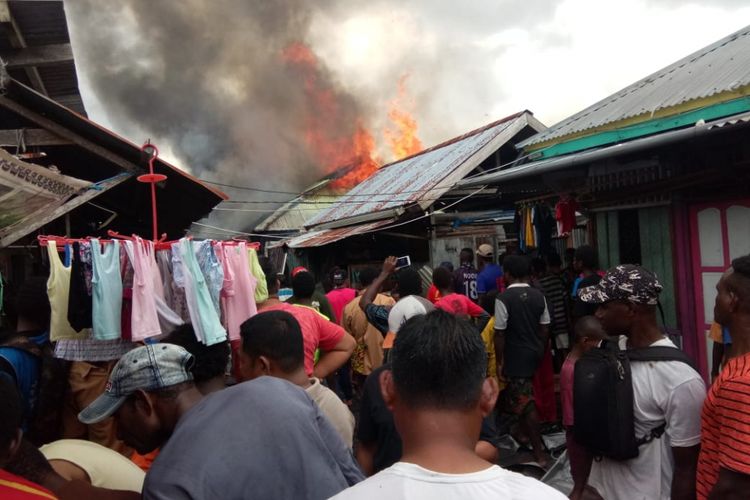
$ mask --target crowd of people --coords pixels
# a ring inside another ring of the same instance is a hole
[[[51,314],[45,278],[28,278],[13,300],[14,328],[0,335],[0,499],[213,499],[267,498],[294,499],[470,498],[547,499],[731,499],[750,498],[750,255],[736,259],[718,282],[714,319],[726,338],[709,387],[659,323],[661,284],[657,275],[637,265],[620,265],[606,271],[598,269],[595,249],[585,245],[562,256],[498,255],[491,244],[461,250],[456,267],[449,261],[434,269],[429,291],[413,267],[399,268],[396,257],[388,257],[380,267],[359,268],[353,277],[344,267],[333,269],[321,280],[300,266],[284,277],[262,261],[268,296],[241,325],[239,342],[203,343],[190,324],[180,325],[161,338],[125,347],[117,360],[69,362],[55,358],[48,334]],[[555,461],[568,460],[574,487],[563,493],[539,480],[498,466],[500,434],[508,434],[521,449],[528,449],[534,467],[546,472]],[[565,455],[551,454],[542,436],[546,425],[558,422],[565,428]],[[85,397],[69,383],[74,379],[96,388],[96,397]],[[282,292],[282,278],[291,286],[291,298]],[[555,387],[555,372],[559,373],[559,400]]]

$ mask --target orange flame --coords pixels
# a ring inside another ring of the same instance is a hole
[[[317,57],[308,46],[300,42],[293,42],[282,51],[282,59],[303,79],[306,109],[302,116],[305,143],[315,162],[332,172],[346,167],[348,172],[328,185],[333,189],[343,191],[349,189],[371,176],[382,163],[375,152],[376,144],[373,135],[365,126],[360,116],[352,125],[346,128],[347,114],[340,103],[348,97],[339,93],[330,83]],[[383,132],[392,153],[397,159],[413,154],[423,149],[420,141],[417,137],[417,123],[407,109],[411,104],[407,98],[405,75],[399,81],[397,97],[390,103],[388,115],[391,124]]]
[[[399,80],[397,97],[390,102],[388,116],[391,122],[391,127],[387,127],[384,131],[384,135],[396,160],[415,154],[424,149],[420,140],[417,136],[418,126],[416,120],[407,109],[413,108],[413,103],[408,98],[406,86],[408,75],[404,75]]]

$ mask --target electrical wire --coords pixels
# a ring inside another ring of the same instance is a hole
[[[259,200],[226,200],[221,203],[228,204],[280,204],[294,203],[298,205],[316,205],[351,204],[380,203],[402,202],[403,203],[414,203],[424,201],[434,201],[443,200],[447,201],[459,199],[459,196],[455,195],[453,196],[445,196],[426,198],[422,197],[405,199],[377,199],[359,200],[340,199],[326,200],[304,199],[299,199],[283,201]],[[340,198],[346,198],[345,194]]]
[[[228,233],[234,234],[238,234],[257,237],[285,239],[289,237],[270,235],[267,234],[251,233],[227,229],[197,222],[193,222],[192,225],[195,225]]]

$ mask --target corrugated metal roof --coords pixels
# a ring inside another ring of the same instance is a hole
[[[715,128],[720,128],[731,125],[735,125],[739,123],[746,123],[750,122],[750,113],[743,113],[743,114],[732,116],[725,119],[708,124],[708,129]]]
[[[394,219],[387,219],[370,223],[342,228],[314,231],[308,232],[287,240],[273,243],[268,245],[270,249],[285,244],[291,248],[307,248],[323,246],[349,237],[370,232],[394,222]]]
[[[256,232],[260,231],[277,232],[299,231],[304,229],[304,225],[306,221],[319,212],[328,208],[341,197],[341,194],[335,193],[322,192],[289,202],[280,207],[255,227]]]
[[[336,204],[312,217],[304,225],[308,227],[338,221],[383,211],[383,217],[388,217],[393,210],[419,203],[424,210],[449,190],[458,181],[467,175],[490,155],[510,140],[527,125],[539,130],[544,128],[529,111],[523,111],[421,152],[383,167],[366,180],[341,197]]]
[[[10,12],[23,39],[28,47],[36,47],[59,44],[69,44],[70,40],[63,2],[59,1],[30,1],[10,0],[8,3]],[[48,96],[80,114],[85,115],[85,110],[78,86],[75,62],[72,60],[35,67],[39,74],[40,79]],[[14,68],[7,70],[11,77],[27,85],[31,84],[24,68]],[[11,26],[5,26],[5,36],[0,43],[0,50],[10,49],[12,46],[9,41]]]
[[[520,143],[519,148],[567,136],[642,115],[648,117],[657,112],[694,100],[709,97],[750,85],[750,25],[682,59],[575,114]]]
[[[340,188],[330,188],[331,182],[345,175],[354,169],[356,165],[348,165],[338,169],[305,189],[300,196],[284,204],[255,226],[255,231],[266,232],[281,232],[302,231],[306,221],[322,210],[327,209],[345,193]]]

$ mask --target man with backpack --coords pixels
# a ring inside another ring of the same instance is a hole
[[[599,304],[596,314],[609,336],[622,336],[619,350],[596,349],[583,356],[575,366],[575,397],[576,439],[602,458],[593,462],[589,483],[607,500],[628,499],[682,499],[695,498],[695,478],[701,431],[701,409],[705,395],[705,386],[701,377],[690,365],[690,361],[664,334],[657,322],[658,297],[663,288],[654,273],[635,265],[620,265],[608,271],[598,284],[580,290],[579,298],[586,304]],[[614,375],[604,376],[601,383],[596,383],[596,364],[597,358],[603,367],[613,367]],[[601,420],[595,425],[579,426],[579,414],[587,420],[595,413]],[[610,436],[597,443],[589,439],[591,435]],[[604,407],[595,408],[601,399],[606,402]],[[633,405],[623,403],[626,397]],[[593,386],[585,386],[588,379]],[[598,391],[598,397],[590,396]]]

